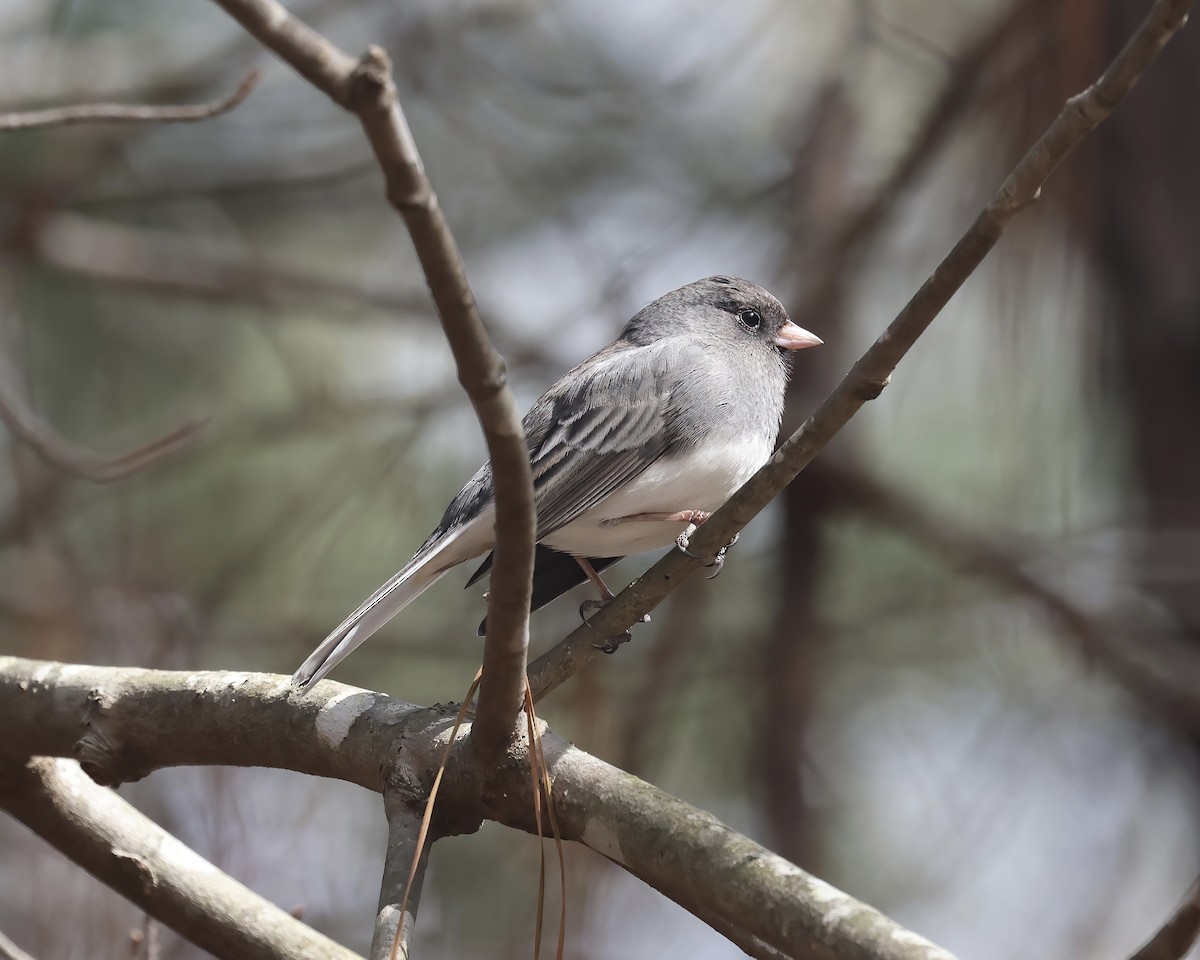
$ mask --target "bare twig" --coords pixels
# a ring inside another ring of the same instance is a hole
[[[1190,950],[1200,935],[1200,879],[1194,881],[1183,901],[1158,932],[1132,956],[1130,960],[1181,960]]]
[[[0,806],[67,856],[185,938],[218,957],[240,960],[354,960],[356,955],[311,929],[231,878],[171,836],[113,792],[92,782],[74,761],[41,757],[27,761],[0,759]]]
[[[696,533],[690,550],[698,556],[714,555],[793,479],[866,402],[879,396],[900,360],[995,245],[1012,218],[1036,200],[1044,182],[1074,147],[1105,119],[1171,37],[1184,25],[1193,0],[1159,0],[1098,81],[1069,100],[1057,118],[1014,168],[992,200],[887,329],[854,365],[838,386],[765,465]],[[593,645],[597,637],[614,636],[629,628],[705,562],[673,550],[618,595],[587,625],[581,626],[530,666],[530,681],[538,698],[551,691],[599,655]]]
[[[171,105],[167,106],[111,104],[78,105],[38,110],[0,113],[0,132],[39,128],[60,127],[90,123],[160,123],[197,122],[222,115],[236,108],[248,97],[259,80],[260,72],[254,69],[232,94],[218,101],[190,106]]]
[[[0,656],[0,723],[7,751],[80,756],[87,771],[110,782],[141,776],[160,766],[214,763],[278,767],[354,781],[379,792],[384,787],[380,774],[402,742],[404,759],[421,782],[428,782],[443,759],[452,721],[445,708],[420,709],[376,693],[327,681],[301,697],[280,677],[257,674],[142,670],[55,664]],[[703,812],[593,757],[545,730],[541,738],[555,793],[555,814],[564,839],[577,840],[628,870],[691,912],[793,957],[836,956],[846,960],[947,960],[949,954],[871,908],[799,869]],[[527,764],[528,743],[522,737],[498,764],[484,765],[468,743],[455,743],[442,785],[441,816],[452,817],[454,831],[474,829],[480,815],[532,832],[533,788]],[[288,737],[262,737],[263,729],[288,729]]]
[[[207,419],[192,419],[148,444],[126,453],[110,456],[101,455],[66,440],[29,408],[17,390],[15,374],[0,358],[0,418],[12,433],[27,444],[48,464],[80,478],[96,483],[107,483],[123,479],[146,469],[186,448],[195,441],[206,423]]]
[[[277,0],[216,0],[243,27],[338,104],[357,115],[383,172],[389,201],[403,216],[457,365],[459,377],[483,430],[491,461],[496,508],[496,548],[488,608],[483,677],[472,742],[482,755],[496,760],[513,735],[524,686],[534,548],[535,515],[530,464],[520,417],[508,386],[505,362],[495,349],[481,320],[456,244],[428,178],[397,97],[389,59],[383,49],[371,46],[357,62],[288,12]]]
[[[1031,552],[998,541],[930,508],[894,487],[884,485],[851,462],[829,459],[821,461],[820,468],[843,503],[875,516],[964,573],[986,579],[1037,603],[1083,658],[1102,663],[1114,677],[1125,684],[1147,707],[1171,718],[1173,722],[1195,732],[1200,731],[1200,659],[1191,643],[1154,631],[1140,629],[1133,641],[1128,631],[1089,612],[1028,568],[1036,558]]]
[[[804,271],[814,284],[806,291],[793,315],[799,317],[824,317],[837,299],[846,275],[862,252],[865,241],[879,229],[909,187],[940,147],[957,128],[955,121],[976,102],[979,84],[988,66],[1020,36],[1022,26],[1046,7],[1041,0],[1013,0],[972,40],[955,55],[940,91],[929,107],[902,155],[868,199],[841,221],[831,237],[822,239],[816,263]]]

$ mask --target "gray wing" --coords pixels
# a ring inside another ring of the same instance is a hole
[[[540,540],[570,522],[679,445],[679,434],[668,414],[672,401],[665,351],[681,347],[664,340],[654,345],[636,347],[617,342],[575,368],[543,395],[524,418],[523,425],[530,453],[538,524],[536,536]],[[427,546],[436,542],[444,533],[473,518],[493,499],[491,468],[487,464],[472,478],[451,504]]]
[[[523,422],[530,451],[538,521],[537,538],[542,539],[566,525],[646,469],[679,443],[668,413],[672,400],[664,354],[673,345],[668,341],[643,348],[617,344],[601,352],[563,378],[535,404]]]

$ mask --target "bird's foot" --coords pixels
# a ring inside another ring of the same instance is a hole
[[[619,646],[633,639],[631,630],[626,630],[619,634],[591,645],[596,649],[607,654],[615,653]],[[585,600],[581,605],[579,610],[581,618],[586,625],[591,626],[591,619],[607,604],[608,600]],[[648,623],[652,620],[648,613],[642,616],[640,622]]]
[[[740,533],[734,535],[730,541],[719,549],[716,554],[709,557],[702,556],[692,552],[689,548],[690,544],[690,537],[696,532],[696,522],[690,522],[685,530],[676,540],[676,544],[683,553],[695,559],[708,561],[707,567],[713,568],[713,572],[708,575],[708,579],[714,579],[721,573],[725,562],[727,551],[737,543],[740,537]]]

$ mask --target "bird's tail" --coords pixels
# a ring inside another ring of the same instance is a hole
[[[304,687],[323,679],[335,666],[446,573],[448,569],[464,558],[445,556],[456,537],[450,534],[431,550],[423,549],[403,568],[379,588],[322,641],[291,677],[291,684]]]

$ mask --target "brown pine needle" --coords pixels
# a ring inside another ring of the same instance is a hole
[[[536,716],[531,685],[526,680],[525,689],[525,703],[530,735],[530,746],[531,758],[536,750],[538,768],[541,772],[542,785],[545,797],[546,808],[556,848],[560,871],[560,920],[556,956],[556,960],[563,960],[565,949],[566,912],[567,902],[567,883],[565,863],[565,851],[554,803],[552,787],[544,752],[543,743],[536,725]],[[539,793],[536,781],[534,787],[535,796]],[[541,838],[540,815],[539,815],[539,842]],[[544,855],[542,873],[544,879]],[[535,767],[531,759],[531,770]]]
[[[403,939],[405,925],[407,920],[407,907],[418,870],[420,861],[427,839],[435,802],[449,759],[453,744],[475,693],[478,688],[482,674],[482,667],[476,673],[458,711],[426,802],[410,868],[401,900],[399,919],[390,954],[390,960],[397,960],[400,943]]]

